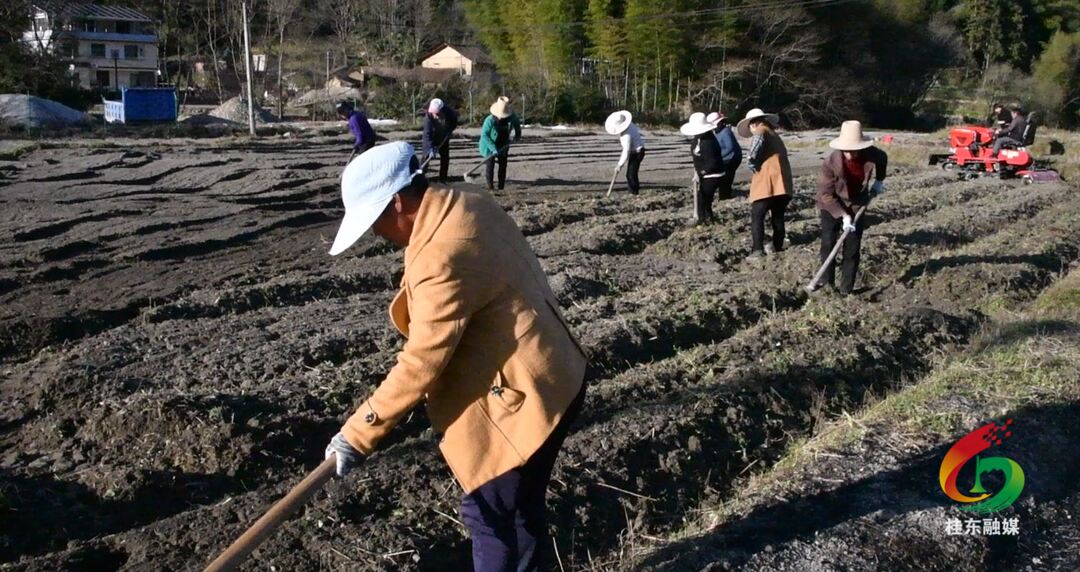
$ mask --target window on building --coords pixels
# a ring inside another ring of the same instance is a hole
[[[90,52],[92,57],[106,57],[106,48],[105,44],[99,43],[92,43],[90,46]]]
[[[116,33],[121,34],[128,34],[132,33],[131,28],[131,22],[125,21],[116,21]]]
[[[84,20],[81,27],[82,31],[91,33],[96,32],[95,22],[91,20]]]
[[[124,59],[138,59],[140,55],[140,51],[139,46],[135,45],[124,45]]]

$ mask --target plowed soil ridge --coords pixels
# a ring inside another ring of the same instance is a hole
[[[17,239],[0,245],[0,512],[0,558],[13,570],[199,568],[320,459],[321,448],[359,399],[384,376],[402,342],[384,316],[400,277],[401,254],[368,237],[342,258],[326,255],[340,216],[336,183],[348,144],[311,138],[287,144],[225,145],[210,155],[201,147],[105,154],[74,148],[54,160],[48,150],[31,153],[1,194],[0,228]],[[635,535],[675,531],[702,502],[723,499],[740,474],[770,466],[793,439],[811,434],[822,420],[895,390],[970,340],[991,307],[1029,300],[1080,255],[1080,199],[1063,185],[1023,186],[990,180],[961,183],[938,171],[897,169],[868,213],[859,295],[846,299],[801,289],[817,267],[817,212],[811,201],[818,151],[797,156],[788,248],[762,262],[747,262],[749,222],[745,183],[738,183],[736,199],[716,204],[717,224],[690,228],[686,145],[672,134],[651,134],[642,195],[602,197],[618,145],[612,138],[579,135],[529,138],[512,153],[511,184],[500,200],[528,236],[591,359],[589,401],[557,469],[551,502],[560,553],[569,569],[617,566],[621,544]],[[422,411],[416,411],[354,478],[336,483],[261,548],[246,568],[459,569],[468,563],[468,541],[456,521],[458,491],[439,457]],[[469,156],[473,142],[455,140],[456,157]]]

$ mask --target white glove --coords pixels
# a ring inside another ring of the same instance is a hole
[[[875,180],[871,188],[871,192],[876,195],[883,193],[884,191],[883,181],[879,180]]]
[[[843,217],[843,231],[850,233],[854,233],[857,230],[853,222],[852,216],[844,213]]]
[[[620,172],[623,167],[623,166],[621,163],[614,168],[614,173],[616,173]]]
[[[328,458],[332,455],[336,455],[336,476],[340,478],[343,477],[363,462],[364,458],[363,454],[355,449],[345,438],[340,432],[334,436],[329,444],[326,448],[324,458]]]

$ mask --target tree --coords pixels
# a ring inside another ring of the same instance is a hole
[[[1017,65],[1024,65],[1028,56],[1028,48],[1024,39],[1025,13],[1019,2],[1008,0],[962,0],[960,6],[963,22],[963,30],[967,51],[980,72],[985,72],[991,64],[1002,61]]]
[[[278,37],[277,64],[277,90],[278,118],[283,117],[284,107],[283,78],[283,66],[285,39],[285,31],[292,21],[300,4],[300,0],[269,0],[267,5],[269,13],[268,21],[273,23]]]
[[[1053,36],[1033,68],[1033,78],[1035,85],[1035,93],[1065,127],[1074,127],[1080,124],[1080,32],[1070,33],[1058,31]]]

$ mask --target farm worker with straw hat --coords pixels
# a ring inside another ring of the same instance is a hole
[[[717,193],[720,199],[730,199],[732,195],[732,185],[738,168],[742,161],[742,150],[734,135],[733,131],[724,114],[720,112],[712,112],[706,117],[707,121],[715,126],[714,133],[720,145],[721,153],[721,159],[725,167],[725,171],[720,183]]]
[[[556,456],[584,401],[586,357],[560,312],[557,299],[534,252],[514,222],[489,194],[473,189],[430,188],[408,143],[394,142],[374,148],[351,163],[341,176],[345,215],[330,252],[339,255],[369,230],[405,249],[402,287],[390,306],[390,319],[407,340],[388,375],[345,423],[326,449],[326,456],[336,454],[339,477],[359,465],[402,418],[425,399],[428,416],[447,464],[464,491],[460,515],[472,538],[475,571],[544,570],[552,544],[546,532],[545,496]]]
[[[498,177],[498,189],[502,190],[505,186],[508,155],[508,148],[511,142],[516,143],[521,139],[521,122],[517,115],[512,111],[509,97],[501,96],[490,107],[490,114],[486,117],[482,127],[479,143],[479,149],[481,156],[487,159],[485,170],[487,187],[489,191],[494,190],[494,170],[496,158],[499,166]],[[510,130],[515,132],[511,141]]]
[[[619,136],[622,152],[618,163],[615,169],[616,174],[625,165],[627,165],[626,178],[629,192],[634,195],[638,194],[640,187],[638,176],[640,166],[645,155],[645,145],[644,140],[637,126],[633,123],[631,112],[624,110],[611,113],[605,122],[605,129],[608,134]]]
[[[691,222],[695,226],[713,221],[712,203],[715,192],[720,186],[725,172],[719,140],[712,134],[716,126],[708,122],[704,113],[697,112],[692,114],[686,123],[679,128],[683,135],[691,138],[691,153],[696,177],[700,180],[700,185],[694,188],[693,196],[694,206],[694,216]]]
[[[422,136],[422,144],[425,160],[431,160],[437,152],[440,158],[439,177],[439,183],[445,183],[447,179],[450,157],[450,148],[449,141],[451,135],[458,125],[459,117],[455,110],[447,105],[439,97],[430,101],[425,114]]]
[[[370,149],[375,145],[376,135],[366,116],[360,111],[355,109],[353,103],[346,101],[336,104],[336,110],[339,116],[348,121],[349,127],[355,138],[354,147],[349,159],[350,163],[354,157],[363,153]]]
[[[873,140],[864,135],[860,121],[843,121],[838,137],[830,141],[829,146],[834,150],[823,160],[816,197],[816,205],[820,209],[821,239],[821,262],[825,262],[843,231],[849,231],[843,246],[842,280],[838,292],[843,295],[849,295],[854,287],[860,257],[861,235],[866,226],[865,217],[854,218],[858,209],[869,204],[871,196],[883,192],[888,159],[886,153],[874,146]],[[832,287],[834,283],[835,261],[828,266],[821,282]]]
[[[738,134],[744,138],[751,138],[751,143],[747,156],[747,165],[753,173],[750,186],[752,248],[747,260],[759,260],[765,256],[764,241],[764,222],[766,214],[771,215],[772,237],[772,251],[778,252],[783,250],[785,235],[785,210],[794,191],[791,169],[785,145],[775,130],[778,126],[778,115],[764,113],[760,108],[751,109],[737,125]]]

